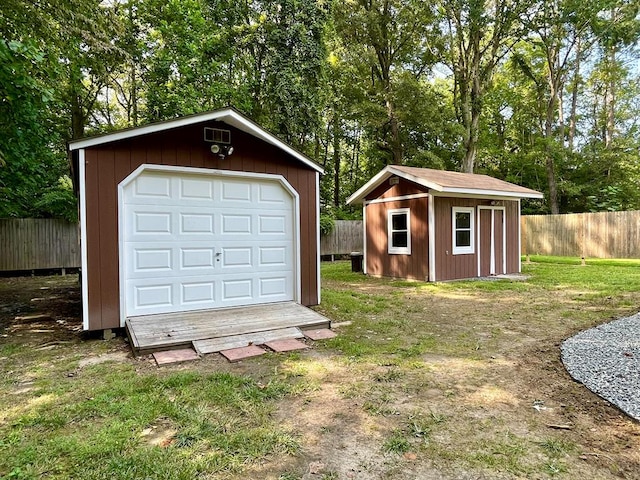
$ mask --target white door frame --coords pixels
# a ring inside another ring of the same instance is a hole
[[[125,260],[124,233],[125,229],[124,206],[124,189],[139,176],[146,172],[166,172],[204,175],[231,178],[251,178],[279,182],[293,199],[294,238],[293,242],[294,272],[294,299],[297,303],[301,303],[301,278],[300,239],[300,202],[298,193],[282,175],[239,171],[219,170],[203,168],[174,166],[151,164],[142,164],[122,181],[118,186],[118,246],[119,268],[119,296],[120,300],[119,311],[121,328],[125,326],[126,314],[126,288],[125,273],[126,269]]]
[[[495,211],[498,210],[502,211],[503,220],[502,225],[502,267],[503,272],[506,272],[506,208],[503,206],[477,206],[478,210],[477,217],[477,230],[478,246],[477,265],[478,277],[481,277],[481,258],[482,254],[481,245],[481,210],[491,210],[490,253],[490,275],[495,275],[496,270],[495,245],[496,236],[495,233]]]

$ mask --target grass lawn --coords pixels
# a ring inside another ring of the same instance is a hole
[[[579,330],[640,311],[640,261],[587,261],[587,267],[574,259],[531,257],[534,263],[522,265],[529,281],[464,281],[436,284],[371,278],[350,272],[349,262],[323,263],[322,304],[316,309],[341,325],[335,339],[317,343],[308,351],[283,355],[273,354],[231,365],[213,354],[193,363],[157,368],[148,357],[132,358],[122,337],[108,342],[83,338],[79,332],[79,295],[74,276],[0,279],[0,478],[165,479],[349,479],[640,478],[640,426],[569,378],[560,361],[559,344]],[[51,318],[21,318],[38,312]]]

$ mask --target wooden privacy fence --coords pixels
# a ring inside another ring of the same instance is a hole
[[[610,212],[555,215],[533,215],[521,217],[522,238],[522,254],[533,254],[598,258],[640,258],[640,211],[627,211],[625,212]]]
[[[328,235],[321,237],[321,255],[342,255],[357,251],[362,253],[363,249],[363,226],[362,221],[356,220],[357,221],[336,220],[333,231]]]
[[[80,253],[77,224],[55,219],[0,219],[0,271],[21,271],[28,270],[76,268],[80,267]]]

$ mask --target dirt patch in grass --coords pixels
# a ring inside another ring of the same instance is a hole
[[[179,470],[197,473],[201,478],[330,479],[385,479],[640,478],[640,425],[569,377],[560,360],[560,342],[579,331],[640,310],[640,268],[592,266],[589,271],[570,265],[528,265],[529,282],[459,282],[435,285],[375,279],[349,273],[347,264],[323,265],[323,304],[317,309],[335,322],[352,322],[339,328],[338,338],[315,343],[308,352],[269,355],[231,365],[213,354],[197,362],[157,368],[149,358],[132,359],[122,338],[107,342],[82,337],[77,277],[0,279],[0,344],[4,379],[0,384],[7,398],[15,398],[25,410],[50,402],[54,409],[56,391],[48,382],[69,383],[59,395],[87,395],[84,390],[72,390],[72,382],[109,381],[110,364],[101,364],[103,359],[133,371],[142,388],[161,379],[162,391],[149,387],[149,396],[167,408],[151,421],[124,427],[132,431],[124,458],[114,463],[113,473],[149,457],[164,478],[180,478]],[[218,426],[227,400],[215,404],[216,389],[206,395],[193,386],[194,400],[181,397],[181,385],[207,385],[210,375],[237,400],[237,410],[260,420],[246,440],[241,434],[248,421],[243,414],[233,412]],[[0,428],[12,417],[28,423],[12,428],[54,428],[39,425],[43,420],[9,410],[0,415]],[[154,432],[166,428],[161,454],[151,450],[146,432]],[[202,463],[208,451],[228,448],[220,458],[234,457],[230,467],[218,460]],[[47,314],[50,320],[16,321],[16,316]],[[274,408],[256,409],[264,392]],[[11,435],[0,446],[0,460],[11,441]],[[179,448],[193,448],[192,456],[181,455]],[[271,450],[257,448],[266,441],[274,442]],[[172,410],[186,400],[190,410]],[[254,441],[255,455],[245,448]],[[108,475],[109,469],[88,476]]]

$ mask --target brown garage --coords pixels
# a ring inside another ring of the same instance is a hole
[[[522,198],[543,198],[539,192],[484,175],[471,174],[391,165],[386,167],[349,198],[347,204],[363,204],[363,221],[365,232],[364,270],[366,274],[431,281],[440,281],[514,273],[520,272],[520,202]]]
[[[319,259],[319,179],[322,169],[311,160],[233,109],[229,108],[71,142],[69,147],[79,192],[82,264],[83,325],[86,331],[124,327],[126,318],[287,302],[310,306],[320,302]]]

